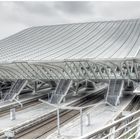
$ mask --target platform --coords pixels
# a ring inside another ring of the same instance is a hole
[[[48,114],[56,110],[56,108],[48,105],[44,103],[40,103],[40,104],[34,106],[20,111],[16,112],[16,117],[17,119],[12,121],[10,120],[10,116],[8,115],[4,116],[0,118],[0,131],[3,131],[8,128],[13,128],[29,122],[33,120],[35,120],[40,117]],[[81,95],[71,97],[70,99],[69,97],[67,101],[66,99],[66,102],[62,104],[62,105],[66,106],[73,103],[82,98],[83,98],[88,95],[93,94],[93,92],[92,93],[86,94],[85,93]],[[93,91],[96,92],[98,91],[98,90],[106,87],[106,85],[104,85],[99,88]]]
[[[125,109],[128,104],[129,104],[133,97],[134,96],[132,96],[128,98],[124,98],[120,105],[115,108],[110,106],[105,105],[104,101],[103,100],[95,109],[94,107],[88,110],[89,113],[90,111],[90,117],[91,117],[90,121],[90,125],[88,127],[87,125],[87,121],[86,112],[83,113],[83,135],[99,128],[102,127],[107,124],[111,122],[113,118],[117,117],[118,113],[119,115],[121,111]],[[80,125],[80,117],[77,117],[71,121],[67,124],[63,126],[60,128],[60,132],[61,136],[58,137],[57,135],[57,131],[56,131],[52,134],[47,137],[47,139],[51,139],[62,138],[66,139],[73,138],[77,138],[81,136]],[[41,138],[45,138],[44,136]]]
[[[29,102],[29,101],[37,99],[43,97],[47,96],[46,91],[44,92],[38,93],[34,95],[32,93],[28,93],[21,95],[20,94],[19,102],[21,102],[23,104]],[[10,102],[12,101],[7,101],[5,102],[0,102],[0,110],[4,109],[2,108],[7,108],[13,106],[18,106],[19,104],[15,101]]]
[[[16,120],[11,121],[10,118],[10,116],[8,115],[0,118],[0,129],[1,131],[6,129],[8,128],[12,128],[18,125],[21,125],[25,123],[29,122],[34,119],[38,118],[38,117],[47,113],[47,114],[54,110],[55,109],[51,106],[49,106],[43,103],[36,105],[32,107],[25,109],[21,111],[18,111],[16,114]]]

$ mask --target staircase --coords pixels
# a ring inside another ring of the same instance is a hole
[[[68,92],[71,86],[72,82],[72,80],[66,80],[62,79],[62,81],[61,79],[57,87],[56,88],[55,92],[52,94],[50,101],[50,103],[57,104],[61,103],[64,98]]]
[[[125,81],[121,80],[117,79],[119,80],[115,79],[117,80],[113,79],[111,81],[110,79],[108,91],[106,98],[107,103],[111,104],[111,105],[115,106],[119,104],[119,100],[121,96],[123,88],[124,82]]]
[[[20,80],[20,79],[16,81],[11,87],[9,91],[4,97],[4,101],[11,100],[9,101],[13,101],[16,97],[16,95],[17,97],[26,85],[28,81],[26,80]]]

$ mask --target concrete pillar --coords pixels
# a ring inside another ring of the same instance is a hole
[[[15,120],[16,118],[16,113],[15,108],[11,108],[13,109],[10,109],[10,120]]]
[[[48,92],[47,97],[48,95],[48,99],[49,101],[49,97],[50,97]]]
[[[90,126],[90,114],[88,114],[90,113],[86,114],[87,118],[87,126]]]
[[[83,135],[83,116],[82,107],[80,110],[80,124],[81,136]]]
[[[57,137],[61,136],[60,135],[60,115],[59,108],[57,108],[57,132],[58,130]]]
[[[34,88],[35,94],[37,91],[37,84],[38,84],[36,80],[34,84]]]

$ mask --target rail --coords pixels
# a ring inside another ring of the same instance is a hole
[[[128,138],[126,139],[134,138],[138,138],[140,136],[139,134],[140,132],[138,131],[140,128],[140,110],[137,111],[129,115],[118,120],[114,121],[110,124],[106,125],[106,126],[99,129],[91,132],[79,138],[84,139],[111,139],[109,138],[121,139]],[[118,126],[121,125],[120,127]]]

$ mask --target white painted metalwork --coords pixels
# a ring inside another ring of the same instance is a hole
[[[139,135],[138,136],[139,132],[138,130],[140,126],[139,122],[138,124],[140,117],[139,118],[140,113],[140,110],[137,111],[132,113],[131,113],[128,115],[120,119],[116,120],[109,124],[97,130],[92,131],[94,132],[89,132],[89,133],[81,137],[83,139],[93,138],[96,139],[98,138],[103,139],[111,139],[109,138],[113,136],[113,138],[118,139],[122,139],[127,138],[129,139],[133,137],[133,138],[137,139]],[[118,127],[121,123],[122,125],[119,127]],[[115,129],[112,131],[110,130]]]
[[[22,80],[18,79],[11,87],[9,91],[8,90],[7,95],[6,93],[3,100],[5,101],[8,100],[12,101],[15,100],[17,101],[16,98],[21,92],[28,82],[27,80]]]
[[[109,21],[68,24],[45,26],[32,27],[24,30],[20,32],[6,38],[0,41],[0,79],[32,79],[36,80],[43,79],[53,80],[58,79],[140,79],[139,74],[140,64],[139,60],[140,56],[140,19],[131,19],[129,20]]]

